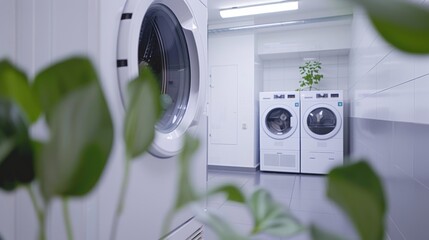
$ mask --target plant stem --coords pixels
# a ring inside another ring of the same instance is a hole
[[[72,240],[73,238],[73,233],[71,220],[70,216],[68,200],[67,198],[63,198],[63,213],[64,221],[66,228],[67,234],[67,238],[68,240]]]
[[[46,222],[45,224],[45,216],[42,212],[42,215],[39,221],[40,228],[39,231],[39,240],[45,240],[47,239],[46,235],[45,226]]]
[[[44,240],[46,239],[45,224],[45,217],[44,212],[37,202],[37,199],[35,194],[33,190],[29,184],[27,185],[25,185],[25,190],[26,189],[31,199],[31,201],[37,217],[39,225],[39,240]]]
[[[125,202],[126,192],[128,187],[129,179],[129,174],[131,158],[127,156],[126,158],[126,162],[124,168],[124,173],[121,186],[119,198],[114,217],[112,224],[110,239],[113,240],[117,239],[116,238],[117,230],[118,227],[121,214],[122,214]]]

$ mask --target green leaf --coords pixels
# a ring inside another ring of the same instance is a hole
[[[200,221],[213,230],[217,236],[219,240],[249,240],[252,238],[246,237],[238,233],[223,219],[209,212],[205,212],[205,213],[197,215],[198,220]]]
[[[277,236],[286,237],[292,236],[304,230],[304,226],[299,223],[299,221],[290,214],[285,207],[275,202],[272,198],[270,194],[266,191],[262,189],[257,189],[252,195],[248,203],[250,209],[255,222],[254,227],[252,231],[253,234],[265,233]]]
[[[20,70],[14,66],[7,60],[2,60],[0,63],[0,96],[10,99],[16,103],[22,110],[25,114],[27,118],[30,122],[35,122],[38,118],[41,112],[40,105],[32,91],[25,73]]]
[[[19,107],[8,99],[0,98],[0,155],[0,188],[9,191],[14,190],[18,185],[31,183],[35,177],[34,160],[33,155],[32,144],[28,132],[28,126],[25,120],[25,118]]]
[[[314,225],[311,225],[310,228],[310,233],[313,240],[343,240],[345,239],[334,234],[321,229]]]
[[[95,81],[85,87],[74,90],[65,96],[52,111],[51,116],[51,134],[49,142],[42,146],[40,157],[37,166],[37,172],[40,179],[41,188],[45,198],[49,199],[54,196],[60,196],[64,197],[73,196],[82,196],[91,191],[98,181],[108,160],[112,145],[113,139],[113,126],[109,111],[101,89],[97,82]]]
[[[312,86],[319,83],[319,81],[323,78],[323,74],[317,74],[319,73],[319,69],[321,69],[321,63],[317,61],[312,60],[310,61],[306,61],[303,66],[299,66],[300,71],[302,79],[304,79],[299,82],[301,87],[302,88],[307,86],[311,91]]]
[[[385,40],[400,50],[412,53],[423,54],[429,53],[429,9],[423,5],[408,1],[398,0],[354,0],[365,8],[373,24],[377,30]]]
[[[0,147],[0,166],[2,163],[6,158],[12,151],[15,146],[15,142],[14,140],[9,138],[9,139],[3,136],[2,135],[4,134],[0,134],[0,140],[1,138]]]
[[[175,210],[178,210],[190,203],[202,198],[197,194],[189,177],[191,174],[191,162],[192,156],[199,147],[199,140],[186,134],[185,140],[182,151],[179,158],[180,164],[180,169],[178,187],[179,191],[176,197],[176,201],[174,206]]]
[[[33,86],[33,90],[38,98],[45,113],[49,124],[51,121],[51,116],[57,105],[69,94],[98,80],[96,72],[91,62],[87,58],[81,57],[74,57],[59,62],[52,65],[40,72],[36,77]]]
[[[124,129],[124,137],[128,156],[132,159],[146,152],[153,140],[155,132],[155,126],[162,112],[160,97],[160,91],[155,76],[148,67],[141,69],[139,76],[128,85],[129,93],[129,102],[126,113]]]
[[[202,195],[198,194],[194,188],[191,179],[190,181],[191,172],[191,164],[192,156],[199,147],[199,140],[188,135],[186,135],[183,147],[179,157],[179,177],[178,181],[177,192],[175,202],[172,208],[164,221],[163,234],[166,234],[168,229],[170,229],[171,222],[173,218],[174,214],[189,204],[194,203],[204,198],[206,194]]]
[[[228,184],[226,184],[215,188],[209,191],[207,195],[208,197],[219,194],[224,194],[227,196],[227,200],[230,201],[240,203],[244,203],[246,202],[246,198],[245,197],[241,191],[237,186]]]
[[[365,162],[361,161],[347,166],[344,166],[333,169],[328,175],[328,186],[327,195],[332,200],[347,213],[357,230],[363,240],[380,240],[384,239],[385,226],[386,202],[381,182],[379,178],[369,165]]]

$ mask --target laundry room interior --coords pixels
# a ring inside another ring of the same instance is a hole
[[[0,240],[101,239],[203,239],[207,240],[256,239],[276,240],[281,239],[387,239],[392,240],[427,239],[429,225],[429,161],[427,150],[429,139],[429,49],[429,0],[248,0],[244,1],[228,0],[0,0]]]

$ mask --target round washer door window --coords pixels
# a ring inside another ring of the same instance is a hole
[[[156,126],[156,129],[161,132],[171,132],[179,125],[186,111],[190,90],[190,61],[185,37],[180,24],[171,10],[165,6],[160,4],[155,4],[149,9],[144,18],[141,27],[138,51],[138,63],[140,67],[149,66],[155,74],[161,89],[161,97],[163,109],[163,114]]]
[[[263,126],[264,130],[267,134],[273,138],[278,139],[284,139],[290,136],[295,132],[297,124],[296,116],[294,111],[284,106],[275,106],[266,110],[264,117],[261,121],[263,121]]]
[[[336,110],[330,107],[324,106],[315,106],[310,108],[304,116],[307,118],[303,119],[305,126],[305,130],[312,136],[318,139],[326,139],[330,138],[336,134],[339,130],[342,124],[341,117]]]
[[[125,107],[127,100],[127,84],[138,75],[143,67],[149,67],[153,72],[159,84],[163,110],[162,116],[155,126],[155,137],[149,151],[152,155],[163,158],[177,155],[182,149],[184,138],[187,133],[193,135],[197,133],[198,125],[204,105],[205,93],[205,82],[206,70],[202,62],[204,54],[204,44],[200,39],[200,30],[191,10],[185,1],[158,0],[155,4],[150,1],[138,1],[128,0],[125,6],[120,25],[119,31],[117,55],[118,59],[118,73],[120,93]]]

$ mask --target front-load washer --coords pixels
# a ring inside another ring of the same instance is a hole
[[[300,102],[299,92],[292,91],[292,92],[259,92],[260,131],[260,171],[291,172],[296,173],[300,172],[300,119]]]
[[[343,164],[343,130],[344,126],[343,121],[343,93],[340,89],[333,91],[305,91],[301,92],[301,173],[326,174],[334,166]]]
[[[139,66],[147,64],[155,70],[164,94],[172,103],[156,126],[149,126],[142,124],[142,128],[156,128],[156,136],[149,153],[131,161],[129,185],[126,193],[125,202],[115,239],[160,239],[166,237],[170,239],[191,239],[200,232],[201,225],[193,219],[193,213],[186,209],[177,215],[164,235],[161,229],[168,211],[173,207],[177,190],[179,168],[177,154],[181,151],[184,134],[192,134],[200,139],[200,147],[193,160],[190,172],[192,182],[204,192],[206,184],[206,156],[207,122],[204,110],[207,74],[207,0],[77,0],[69,1],[45,0],[36,4],[11,4],[11,16],[15,16],[14,12],[23,17],[17,26],[9,31],[15,33],[18,40],[12,44],[7,43],[12,49],[19,45],[23,51],[17,51],[16,60],[26,68],[31,75],[57,60],[75,55],[82,55],[90,57],[98,70],[102,87],[115,125],[115,139],[110,158],[100,181],[92,193],[85,197],[70,199],[71,218],[75,239],[111,239],[111,231],[125,169],[125,149],[123,138],[124,105],[122,100],[126,98],[125,84],[139,74]],[[18,194],[9,201],[2,201],[0,212],[4,215],[16,220],[5,225],[1,223],[0,229],[16,229],[7,234],[13,239],[15,235],[20,239],[34,239],[37,234],[37,219],[32,208],[30,199],[24,194]],[[47,230],[47,239],[64,239],[66,235],[62,214],[61,204],[56,200],[52,203],[46,218]]]
[[[193,212],[187,208],[176,215],[166,235],[161,234],[168,212],[173,206],[178,188],[179,161],[178,156],[182,148],[184,138],[187,133],[200,139],[200,148],[193,158],[190,179],[201,191],[205,191],[206,182],[207,146],[207,120],[205,108],[205,100],[207,73],[207,2],[199,0],[135,0],[119,1],[103,1],[101,1],[101,35],[100,62],[106,94],[112,104],[112,110],[117,128],[122,128],[124,116],[127,82],[139,75],[139,68],[143,65],[150,66],[158,79],[163,97],[169,99],[170,104],[155,127],[155,138],[148,153],[132,162],[130,181],[123,215],[120,220],[116,239],[159,239],[166,236],[173,239],[186,239],[202,230],[202,225],[195,220]],[[111,192],[112,186],[118,187],[118,182],[123,173],[124,147],[122,141],[116,141],[118,153],[110,167],[107,179],[111,184],[103,184],[100,195],[101,202],[100,213],[110,217],[117,199]],[[111,225],[111,217],[99,218],[104,230]],[[99,234],[105,236],[102,230]]]

